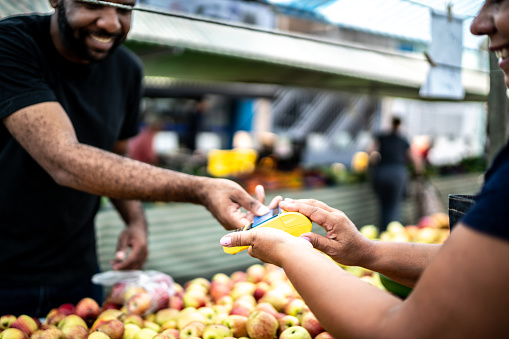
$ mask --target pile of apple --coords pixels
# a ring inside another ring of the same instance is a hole
[[[113,303],[110,295],[100,307],[92,298],[84,298],[77,305],[67,304],[51,310],[44,319],[39,320],[26,315],[3,315],[0,319],[0,339],[195,339],[199,338],[208,339],[236,338],[251,339],[334,339],[323,328],[296,291],[282,270],[276,266],[265,264],[253,264],[244,271],[237,271],[229,275],[217,273],[210,280],[200,277],[193,279],[182,285],[174,284],[175,293],[171,296],[164,307],[147,313],[153,303],[145,294],[126,290],[125,301],[121,304]],[[142,296],[133,299],[134,295]]]

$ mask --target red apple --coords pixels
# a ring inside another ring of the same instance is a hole
[[[231,284],[229,283],[224,283],[219,281],[215,281],[213,280],[210,285],[210,288],[209,293],[213,300],[216,301],[222,297],[228,295],[230,295],[229,294],[231,290]]]
[[[103,323],[97,327],[96,331],[105,333],[106,334],[111,338],[109,339],[122,339],[125,330],[124,325],[120,320],[116,319],[112,319]]]
[[[262,298],[267,291],[271,289],[271,287],[268,283],[264,281],[259,281],[261,282],[256,283],[256,287],[253,293],[253,295],[257,301]]]
[[[38,329],[38,326],[35,320],[31,317],[27,315],[20,315],[17,319],[10,324],[10,328],[14,328],[18,329],[22,331],[29,337],[30,337],[32,333]]]
[[[311,311],[306,311],[302,316],[300,320],[301,324],[301,326],[305,328],[308,331],[312,338],[325,330],[323,328],[316,317]]]
[[[75,310],[75,314],[83,319],[87,324],[91,324],[98,317],[102,310],[98,303],[94,299],[86,297],[79,301],[76,305]]]
[[[276,336],[279,324],[276,318],[272,315],[266,312],[256,310],[258,311],[254,311],[249,315],[246,326],[248,334],[250,338],[263,339],[272,339]]]
[[[68,325],[62,328],[61,330],[64,335],[64,339],[82,339],[86,338],[89,333],[87,329],[82,326],[75,324],[73,325]]]
[[[324,332],[319,333],[314,339],[336,339],[328,332],[324,331]]]
[[[246,326],[248,317],[240,315],[228,315],[222,320],[221,324],[222,324],[226,326],[231,330],[234,337],[238,338],[247,336],[247,328]]]
[[[145,292],[140,292],[131,296],[127,301],[126,305],[128,313],[131,313],[141,315],[145,314],[149,309],[152,303],[152,299],[149,293]]]
[[[266,267],[260,264],[254,264],[250,266],[249,266],[246,271],[246,280],[250,282],[257,283],[263,280],[264,277],[266,273]]]
[[[265,302],[260,302],[255,306],[255,310],[261,310],[266,312],[272,315],[277,318],[279,317],[279,313],[274,307],[271,303]]]

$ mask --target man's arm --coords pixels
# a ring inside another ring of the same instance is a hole
[[[112,268],[117,270],[128,269],[141,269],[146,261],[149,252],[148,245],[148,225],[141,201],[137,200],[126,200],[110,198],[112,203],[125,223],[126,227],[120,234],[118,238],[115,259],[111,261]],[[128,140],[123,140],[116,143],[112,151],[116,154],[126,156],[128,148]]]
[[[250,222],[245,213],[239,211],[242,206],[258,216],[268,212],[268,208],[252,197],[237,184],[229,180],[198,177],[152,166],[87,145],[82,144],[78,141],[72,124],[61,105],[55,102],[47,102],[30,106],[20,110],[3,119],[3,122],[9,131],[22,146],[51,176],[58,184],[98,195],[119,199],[153,201],[177,201],[203,204],[218,220],[226,229],[239,228]]]

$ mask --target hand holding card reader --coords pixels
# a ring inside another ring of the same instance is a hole
[[[270,227],[282,230],[292,235],[297,237],[304,233],[310,232],[312,228],[312,222],[305,216],[298,212],[291,212],[285,211],[278,207],[273,209],[268,213],[262,216],[254,217],[253,223],[247,225],[242,228],[235,231],[235,232],[242,231],[248,231],[254,228],[261,227]],[[249,248],[249,246],[241,246],[237,247],[222,247],[225,253],[235,254]]]

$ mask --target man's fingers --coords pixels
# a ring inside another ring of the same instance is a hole
[[[301,203],[298,201],[285,200],[280,203],[280,207],[287,211],[299,212],[303,214],[308,217],[311,221],[316,223],[319,225],[324,225],[328,218],[328,213],[320,207],[313,205]]]
[[[240,231],[242,232],[235,232],[228,234],[224,236],[220,239],[220,243],[222,246],[229,247],[247,246],[251,246],[253,240],[253,236],[254,232],[244,232]]]
[[[261,185],[257,185],[255,188],[255,194],[256,198],[260,203],[265,204],[265,194],[264,187]]]

